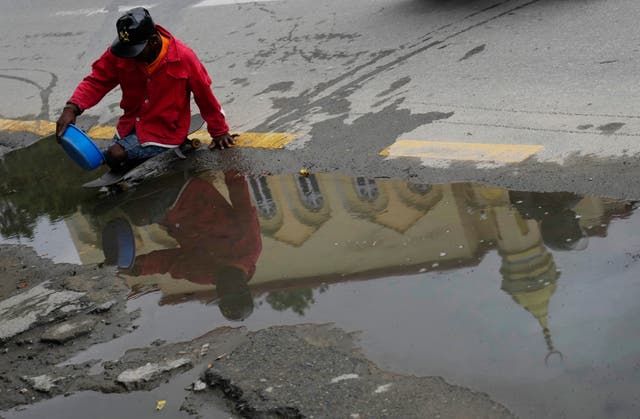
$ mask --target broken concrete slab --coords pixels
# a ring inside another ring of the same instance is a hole
[[[365,358],[354,346],[353,335],[329,326],[304,325],[291,327],[274,327],[249,334],[247,341],[213,364],[204,374],[204,380],[210,387],[220,389],[233,401],[240,414],[255,417],[282,415],[289,417],[395,417],[412,418],[435,417],[478,417],[505,418],[514,416],[505,407],[491,400],[487,395],[446,383],[442,378],[405,376],[384,371]],[[195,393],[190,397],[197,398],[200,393]]]
[[[77,305],[76,312],[81,308],[77,304],[85,294],[78,292],[65,290],[59,291],[47,288],[47,283],[43,283],[5,300],[0,302],[0,316],[3,320],[0,324],[0,341],[10,338],[30,329],[33,325],[66,306]],[[67,315],[73,311],[65,310],[64,314]]]
[[[80,336],[90,333],[94,328],[98,322],[98,318],[89,316],[78,316],[51,327],[44,331],[40,339],[40,341],[61,344]]]
[[[75,365],[62,365],[71,357],[97,343],[105,342],[127,333],[130,326],[139,313],[127,311],[126,300],[128,289],[111,266],[58,264],[39,256],[31,247],[16,245],[0,245],[0,325],[0,411],[23,404],[31,404],[41,400],[81,389],[101,389],[106,392],[123,391],[123,387],[115,383],[113,378],[87,378],[92,362]],[[65,345],[55,345],[52,341],[64,341],[71,337],[72,341]],[[29,384],[27,394],[19,391],[25,387],[25,382]],[[54,331],[63,334],[58,336],[47,336]],[[95,311],[90,316],[85,313]],[[96,322],[87,320],[93,318]]]
[[[167,360],[157,363],[147,363],[140,367],[133,369],[129,369],[124,371],[117,376],[117,381],[128,387],[138,387],[141,383],[150,381],[157,378],[164,373],[184,367],[191,367],[192,363],[191,359],[186,357],[175,359]]]

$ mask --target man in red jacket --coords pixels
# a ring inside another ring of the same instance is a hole
[[[119,85],[122,91],[120,106],[124,112],[118,122],[114,142],[105,153],[106,163],[113,169],[125,169],[128,162],[140,162],[168,149],[177,147],[184,142],[188,133],[191,113],[190,100],[192,94],[213,140],[209,149],[230,147],[234,142],[221,107],[211,89],[211,80],[205,68],[193,51],[161,26],[155,24],[146,8],[139,7],[131,10],[118,19],[116,25],[118,37],[113,43],[92,66],[92,72],[77,87],[65,106],[57,123],[56,134],[59,139],[69,124],[75,123],[77,116],[87,109],[95,105],[110,91]]]

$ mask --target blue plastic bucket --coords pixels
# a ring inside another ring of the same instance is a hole
[[[81,130],[71,123],[66,129],[61,138],[61,144],[66,153],[82,168],[86,170],[92,170],[100,166],[104,160],[103,154],[93,141]]]

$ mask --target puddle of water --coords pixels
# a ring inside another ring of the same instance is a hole
[[[474,184],[419,185],[403,181],[346,177],[336,174],[254,176],[208,171],[193,175],[175,174],[149,181],[129,192],[110,196],[80,190],[81,177],[51,183],[35,194],[29,187],[2,189],[2,236],[15,241],[17,236],[40,240],[36,220],[44,217],[67,225],[69,253],[77,255],[84,264],[119,260],[121,277],[131,288],[129,308],[142,310],[136,330],[113,341],[92,347],[68,362],[116,358],[129,348],[150,344],[153,340],[190,340],[222,325],[244,325],[253,330],[275,325],[331,322],[349,331],[361,331],[361,343],[368,356],[382,367],[401,373],[442,376],[448,381],[486,392],[522,417],[629,417],[638,412],[640,333],[640,307],[637,302],[640,291],[640,220],[631,202],[565,193],[540,193],[513,191]],[[21,160],[8,155],[0,168],[4,185],[19,185],[12,162]]]
[[[98,172],[86,172],[76,166],[54,141],[50,140],[40,141],[25,149],[6,154],[0,161],[0,243],[19,243],[32,246],[41,254],[57,262],[78,263],[79,258],[70,238],[74,232],[68,230],[64,219],[80,209],[86,204],[93,205],[96,195],[95,191],[84,189],[79,185],[96,177]]]
[[[170,382],[150,391],[141,391],[123,394],[104,394],[90,391],[74,393],[68,396],[60,396],[31,405],[1,412],[3,418],[8,419],[52,418],[69,419],[83,419],[87,417],[87,412],[91,412],[91,418],[96,419],[129,418],[146,418],[150,417],[167,418],[190,418],[194,416],[180,409],[187,391],[182,388],[191,383],[194,378],[185,379],[187,375],[183,374]],[[205,411],[201,412],[203,417],[232,419],[236,417],[221,402],[219,406],[209,402]],[[165,400],[166,404],[162,410],[158,411],[156,407],[159,400]]]

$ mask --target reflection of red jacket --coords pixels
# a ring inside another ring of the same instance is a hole
[[[225,174],[225,181],[228,188],[231,205],[210,183],[199,178],[190,179],[178,198],[177,202],[168,212],[160,223],[179,244],[180,248],[158,250],[137,257],[135,263],[137,272],[141,275],[157,273],[170,273],[173,278],[184,279],[197,283],[207,284],[216,283],[215,271],[224,266],[233,266],[243,270],[251,278],[255,271],[256,263],[261,251],[262,246],[256,209],[252,206],[247,184],[244,179],[233,174]]]

